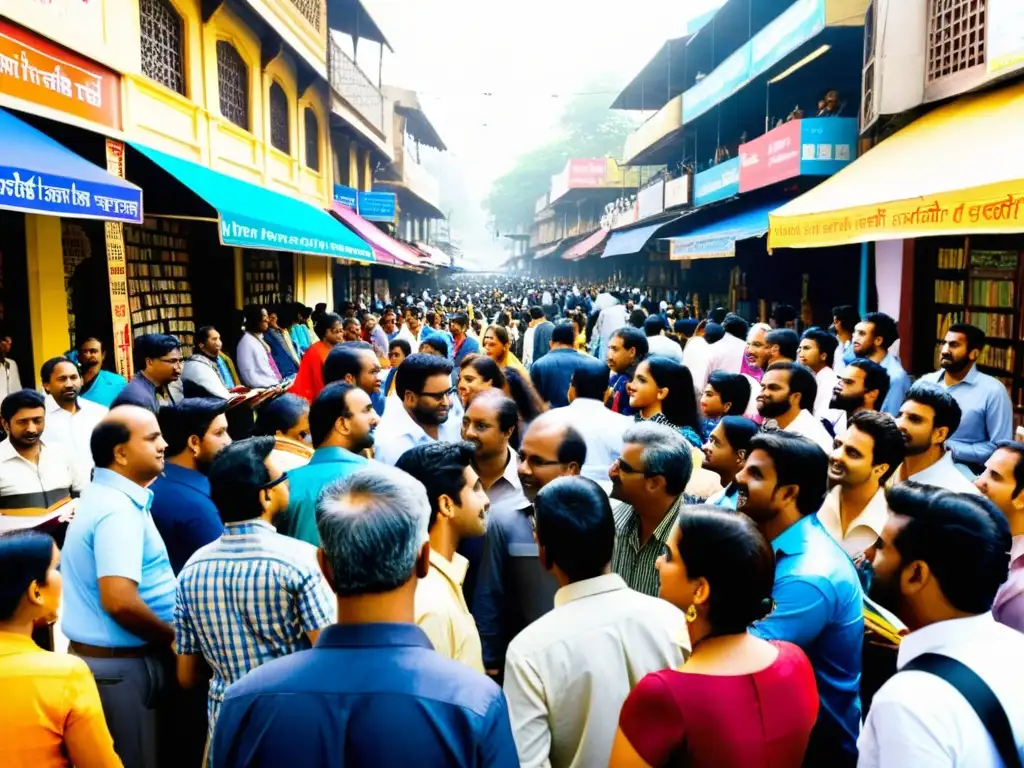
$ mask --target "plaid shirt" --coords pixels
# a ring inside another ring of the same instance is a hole
[[[221,538],[199,549],[184,566],[179,577],[174,618],[178,654],[202,654],[213,673],[209,689],[208,707],[209,727],[211,734],[227,687],[253,669],[270,660],[312,647],[305,633],[325,628],[336,620],[336,605],[316,563],[314,546],[279,534],[268,522],[257,520],[227,525]]]
[[[620,575],[631,589],[654,597],[659,597],[660,579],[654,563],[666,550],[666,545],[682,506],[698,503],[695,499],[681,494],[666,513],[663,519],[646,542],[640,543],[640,518],[631,505],[622,503],[613,509],[616,532],[616,536],[611,565],[612,572]]]

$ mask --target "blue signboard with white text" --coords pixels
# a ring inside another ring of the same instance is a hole
[[[738,91],[750,78],[751,44],[749,40],[709,74],[684,93],[683,98],[683,123],[686,124],[700,116]]]
[[[358,194],[355,188],[342,185],[334,185],[333,196],[333,201],[353,211],[357,211],[357,202]]]
[[[825,28],[826,20],[825,0],[798,0],[751,39],[750,78],[754,78],[766,71],[779,62],[801,45],[816,36]]]
[[[832,117],[834,118],[810,118],[801,120],[800,175],[830,176],[836,173],[856,158],[859,135],[858,120],[852,117],[848,118]]]
[[[358,192],[358,212],[360,216],[369,221],[386,222],[390,223],[395,221],[396,215],[396,194],[388,192]]]
[[[694,176],[694,205],[699,206],[731,197],[739,194],[740,172],[740,159],[736,157],[726,161]]]

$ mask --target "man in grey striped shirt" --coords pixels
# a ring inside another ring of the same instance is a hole
[[[685,496],[684,491],[692,473],[692,460],[689,445],[678,430],[653,422],[641,422],[625,431],[622,453],[609,469],[609,476],[612,481],[612,498],[622,502],[613,511],[616,529],[616,537],[611,566],[613,572],[619,574],[631,589],[657,598],[659,592],[659,577],[654,563],[665,551],[666,542],[682,505],[698,501]]]

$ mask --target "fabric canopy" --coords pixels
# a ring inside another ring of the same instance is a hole
[[[720,258],[734,257],[736,241],[763,236],[769,229],[769,214],[777,205],[771,205],[749,210],[697,229],[683,236],[670,238],[670,256],[672,260]]]
[[[559,241],[549,246],[537,250],[534,255],[534,259],[543,259],[556,251],[562,243],[560,239]]]
[[[136,186],[87,161],[37,129],[0,108],[0,205],[0,209],[14,210],[28,213],[139,223],[143,220],[142,191]]]
[[[939,108],[901,130],[814,189],[771,213],[768,248],[832,246],[881,240],[957,234],[1024,232],[1024,158],[1016,126],[1024,125],[1024,82],[1001,90],[968,96]]]
[[[428,256],[430,264],[437,267],[450,268],[452,263],[451,257],[443,251],[435,246],[420,242],[416,242],[417,247]]]
[[[602,258],[631,254],[640,252],[654,236],[658,230],[676,222],[683,217],[676,217],[675,219],[663,220],[645,226],[637,227],[631,229],[612,232],[602,254]]]
[[[333,202],[330,211],[373,248],[375,260],[381,263],[390,264],[398,263],[413,266],[420,266],[421,260],[418,255],[403,244],[391,237],[372,223],[338,202]]]
[[[575,261],[583,259],[592,251],[602,245],[609,234],[610,229],[606,228],[601,228],[590,235],[566,251],[561,257],[566,260]]]
[[[269,249],[373,262],[373,254],[370,245],[340,223],[327,212],[308,203],[235,178],[189,161],[131,142],[134,148],[198,195],[218,213],[221,244],[228,246]]]

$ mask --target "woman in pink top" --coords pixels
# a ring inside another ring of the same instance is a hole
[[[685,611],[693,653],[679,670],[665,670],[647,675],[631,692],[623,707],[610,763],[613,768],[642,768],[646,766],[684,766],[716,768],[800,768],[818,710],[818,697],[812,667],[801,649],[789,643],[764,641],[747,633],[748,627],[771,611],[775,554],[749,518],[709,506],[685,508],[667,544],[666,554],[659,558],[660,596]]]

